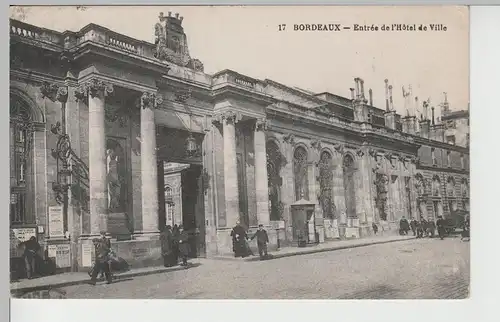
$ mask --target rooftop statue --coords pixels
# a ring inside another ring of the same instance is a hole
[[[154,55],[157,59],[170,62],[180,66],[187,67],[194,70],[203,72],[204,68],[203,64],[200,60],[191,58],[189,52],[186,33],[185,35],[182,25],[183,17],[179,17],[177,12],[174,17],[170,11],[166,17],[162,11],[159,16],[159,21],[155,25],[155,43],[156,47]]]

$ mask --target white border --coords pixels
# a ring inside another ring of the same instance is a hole
[[[472,221],[473,235],[471,257],[471,299],[460,301],[248,301],[179,301],[157,300],[82,300],[47,301],[39,300],[22,301],[17,299],[11,302],[12,322],[28,322],[133,321],[162,322],[175,320],[198,321],[248,321],[252,320],[299,321],[321,320],[326,321],[465,321],[470,320],[485,321],[498,321],[499,317],[494,305],[499,303],[498,242],[496,236],[500,231],[498,204],[499,200],[498,175],[499,146],[496,131],[499,127],[500,57],[500,7],[473,7],[470,14],[471,22],[471,166]],[[7,238],[9,234],[4,233],[2,242],[3,258],[8,258]],[[8,222],[7,209],[5,207],[3,230],[7,232]],[[8,186],[4,184],[0,195],[7,199]],[[6,84],[8,80],[8,62],[5,58],[4,63]],[[1,111],[5,116],[0,118],[6,122],[8,111],[5,104]],[[2,288],[2,299],[8,297],[8,286]],[[3,86],[4,98],[8,97],[7,86]],[[6,132],[0,138],[5,138],[8,127],[4,125],[1,130]],[[2,174],[6,175],[8,167],[2,165]],[[2,269],[7,277],[8,268],[2,264]],[[3,139],[2,143],[6,152],[8,142]],[[9,312],[6,306],[0,310],[4,314]],[[8,162],[8,157],[3,153],[4,162]],[[429,2],[419,0],[420,5]],[[9,183],[7,178],[0,182]],[[35,2],[25,0],[26,4]],[[379,4],[388,2],[379,0]]]

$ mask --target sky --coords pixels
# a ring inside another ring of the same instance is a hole
[[[95,23],[131,37],[150,42],[154,41],[154,25],[158,20],[158,13],[171,11],[184,17],[183,25],[187,38],[191,57],[200,59],[204,64],[206,73],[212,74],[225,69],[231,69],[245,75],[259,79],[271,79],[289,86],[294,86],[318,93],[327,92],[350,97],[349,87],[354,87],[354,78],[359,77],[364,80],[366,96],[369,88],[373,90],[374,106],[385,109],[384,79],[388,78],[393,87],[394,104],[398,113],[404,114],[402,88],[412,86],[414,95],[419,97],[420,102],[429,98],[436,109],[436,118],[440,114],[438,104],[443,101],[445,91],[452,110],[467,110],[469,99],[469,15],[467,7],[382,7],[304,6],[300,7],[214,6],[93,6],[78,10],[75,6],[48,6],[43,7],[24,7],[24,15],[11,6],[11,17],[21,18],[27,23],[59,31],[71,30],[76,31],[90,23]],[[318,24],[369,25],[414,24],[418,25],[441,24],[447,26],[447,31],[353,31],[344,30],[340,32],[312,31],[293,31],[294,24]],[[281,24],[286,24],[284,31],[278,31]]]

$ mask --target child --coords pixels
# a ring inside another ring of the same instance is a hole
[[[259,223],[259,228],[257,232],[251,237],[252,241],[256,236],[257,238],[257,243],[258,247],[259,255],[261,259],[268,257],[267,247],[267,243],[269,242],[268,236],[266,230],[263,229],[263,225]]]

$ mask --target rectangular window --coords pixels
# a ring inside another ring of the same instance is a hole
[[[465,169],[464,155],[462,153],[461,155],[461,168],[464,169]]]
[[[432,148],[431,151],[432,165],[435,166],[437,165],[437,162],[435,154],[435,148]]]
[[[449,151],[447,151],[447,166],[449,167],[453,166],[451,164],[451,152]]]
[[[446,141],[448,144],[455,145],[455,136],[453,135],[449,135],[451,136],[446,136]]]

